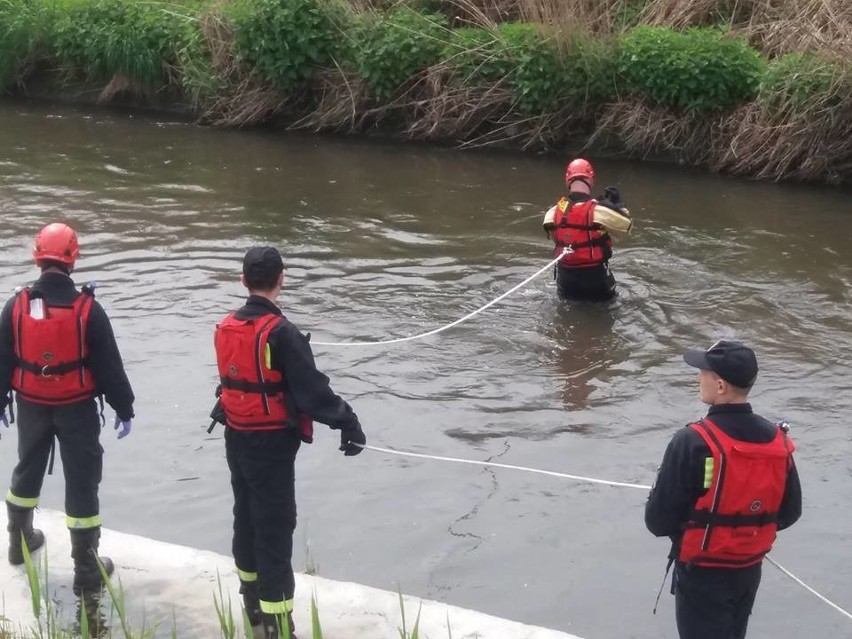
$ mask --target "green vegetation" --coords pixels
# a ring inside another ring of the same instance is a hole
[[[731,109],[754,98],[766,65],[759,53],[748,46],[744,39],[729,37],[722,31],[712,28],[694,28],[679,33],[668,28],[640,26],[628,32],[622,41],[618,61],[618,69],[625,82],[626,88],[638,96],[655,104],[687,111],[717,111]]]
[[[167,81],[166,70],[177,65],[177,53],[186,45],[187,27],[195,17],[192,11],[180,5],[168,5],[168,14],[162,5],[138,2],[124,2],[117,0],[86,0],[66,3],[56,16],[49,43],[51,55],[70,72],[82,73],[91,78],[108,80],[117,73],[144,85],[159,86]]]
[[[381,102],[390,101],[402,86],[416,78],[418,74],[439,60],[443,44],[449,35],[444,17],[439,14],[419,12],[404,6],[382,14],[368,16],[354,33],[355,66],[361,77],[376,99]]]
[[[334,6],[318,0],[237,0],[227,7],[227,14],[231,21],[234,35],[233,45],[237,60],[255,69],[258,74],[280,88],[287,90],[311,78],[318,68],[331,65],[336,50],[341,25],[336,24]]]
[[[820,116],[819,129],[839,135],[843,126],[824,122],[825,110],[836,110],[837,122],[845,122],[852,66],[847,34],[852,27],[852,15],[840,0],[825,0],[807,13],[798,2],[779,8],[764,0],[754,2],[659,0],[502,0],[498,4],[483,0],[175,0],[155,2],[136,0],[0,0],[0,90],[17,91],[35,79],[50,79],[61,88],[79,80],[102,86],[101,102],[128,91],[136,102],[154,98],[186,105],[204,122],[236,126],[269,123],[360,132],[378,125],[415,137],[473,144],[509,143],[531,149],[602,138],[634,153],[673,152],[683,159],[748,174],[766,175],[771,166],[733,165],[724,159],[734,138],[743,139],[738,111],[757,109],[781,128],[793,121],[800,132],[803,113]],[[850,163],[839,155],[815,164],[802,158],[801,166],[832,166],[852,180]],[[707,126],[725,133],[710,150],[697,132]],[[681,132],[678,142],[662,134],[662,125]],[[811,170],[789,174],[806,179],[826,177]],[[803,147],[799,155],[817,152]]]
[[[773,61],[769,66],[760,87],[760,100],[776,113],[786,111],[797,113],[804,113],[818,104],[824,108],[838,108],[852,91],[848,77],[851,69],[841,61],[829,59],[814,53],[795,52],[784,55]]]

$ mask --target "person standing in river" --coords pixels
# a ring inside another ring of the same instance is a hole
[[[74,569],[73,591],[78,595],[98,593],[104,582],[99,561],[108,576],[114,571],[111,559],[98,556],[101,520],[97,491],[102,477],[101,419],[94,397],[102,395],[116,412],[115,425],[119,440],[129,434],[132,426],[134,395],[126,374],[109,319],[94,297],[94,285],[87,285],[79,292],[70,276],[80,253],[77,235],[67,224],[53,223],[44,227],[36,238],[33,256],[42,276],[30,287],[19,290],[6,304],[0,316],[0,422],[8,426],[6,414],[12,389],[16,392],[18,412],[18,459],[6,498],[9,540],[8,561],[13,565],[24,564],[23,541],[31,553],[46,542],[43,533],[33,527],[33,510],[38,504],[45,473],[57,439],[65,478],[65,505],[67,524],[70,531]]]
[[[668,536],[673,540],[668,565],[675,564],[672,588],[675,598],[677,628],[681,639],[743,639],[761,578],[762,561],[774,543],[777,531],[793,525],[801,516],[802,503],[800,482],[793,458],[794,447],[785,424],[775,424],[754,413],[747,398],[759,372],[755,353],[740,342],[721,340],[706,350],[692,348],[683,355],[684,362],[699,369],[699,394],[701,401],[710,406],[707,416],[678,431],[668,445],[645,507],[645,525],[655,536]]]
[[[292,635],[295,581],[291,563],[293,536],[296,524],[295,459],[302,442],[312,443],[314,419],[340,431],[340,449],[347,456],[359,455],[367,441],[358,418],[348,404],[331,390],[328,377],[316,368],[308,337],[284,317],[276,303],[283,284],[283,260],[275,247],[252,247],[244,256],[241,281],[249,294],[244,306],[233,312],[217,325],[214,340],[220,384],[218,391],[221,408],[220,420],[226,425],[225,446],[234,497],[233,552],[247,615],[252,626],[260,629],[264,639],[278,639],[287,636],[280,626],[286,621]]]
[[[612,239],[609,232],[629,232],[632,227],[632,220],[617,187],[611,186],[606,188],[602,197],[596,200],[591,194],[595,173],[591,163],[580,157],[569,162],[566,169],[565,182],[569,192],[544,214],[543,226],[549,238],[554,241],[554,258],[562,254],[567,246],[572,251],[563,255],[555,268],[555,277],[560,295],[572,299],[582,299],[603,301],[611,299],[616,293],[616,282],[608,264],[612,254]]]

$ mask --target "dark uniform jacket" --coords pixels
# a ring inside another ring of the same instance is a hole
[[[284,378],[289,398],[294,402],[298,410],[314,420],[325,424],[334,429],[345,430],[354,429],[360,426],[357,416],[349,405],[331,389],[328,377],[317,369],[308,339],[295,325],[285,318],[276,304],[261,296],[252,295],[247,298],[246,304],[235,313],[236,317],[243,320],[256,318],[271,313],[281,316],[282,320],[270,333],[268,342],[271,350],[272,368],[281,372]]]
[[[111,325],[106,313],[96,299],[91,308],[86,334],[86,343],[89,350],[89,360],[88,365],[96,384],[96,393],[103,396],[121,420],[126,421],[134,417],[133,404],[135,398],[124,368]],[[6,302],[0,317],[0,410],[6,410],[12,377],[15,367],[14,340],[12,321],[15,295]],[[69,276],[59,272],[44,272],[30,289],[41,294],[47,305],[71,305],[80,293]]]
[[[667,448],[654,485],[647,501],[645,511],[646,526],[655,536],[670,536],[673,542],[672,556],[677,556],[679,542],[690,513],[698,498],[706,492],[704,485],[705,460],[713,454],[699,434],[687,426],[674,435]],[[777,425],[753,413],[750,403],[713,405],[709,409],[707,417],[729,436],[740,441],[755,443],[767,443],[773,440],[777,431]],[[794,463],[788,473],[783,498],[779,509],[778,530],[789,527],[801,517],[802,502],[800,480]]]

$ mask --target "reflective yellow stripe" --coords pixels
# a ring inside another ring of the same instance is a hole
[[[259,601],[261,610],[263,613],[270,614],[285,614],[293,611],[294,607],[294,600],[287,600],[272,602],[261,600]]]
[[[84,518],[77,518],[69,516],[66,517],[66,524],[69,529],[86,529],[95,528],[101,526],[102,521],[100,515],[95,515],[95,516]]]
[[[267,369],[272,370],[271,351],[269,343],[265,343],[264,350],[265,364]]]
[[[257,581],[258,577],[257,572],[252,572],[244,571],[237,567],[237,570],[240,581],[247,582],[253,582]]]
[[[714,470],[714,460],[711,456],[705,459],[704,485],[704,489],[708,489],[712,485]]]
[[[38,505],[39,497],[29,498],[19,497],[15,495],[9,490],[6,497],[6,501],[11,504],[23,508],[34,508]]]

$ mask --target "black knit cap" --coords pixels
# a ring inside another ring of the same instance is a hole
[[[249,249],[244,256],[243,265],[243,274],[249,282],[267,281],[274,280],[283,272],[284,268],[282,257],[277,249],[271,246],[257,246]]]
[[[754,384],[758,373],[758,366],[756,356],[753,350],[739,341],[719,340],[707,350],[697,349],[690,349],[682,356],[686,363],[699,369],[712,371],[725,381],[739,388],[748,389]]]

